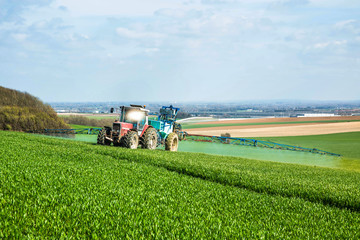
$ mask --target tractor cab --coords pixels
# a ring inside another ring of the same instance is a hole
[[[140,132],[143,130],[144,126],[148,124],[148,116],[149,110],[145,109],[144,106],[138,105],[130,105],[130,107],[122,106],[121,107],[121,111],[118,122],[114,122],[114,124],[121,123],[126,123],[123,125],[133,130],[136,130]]]
[[[123,106],[121,108],[121,114],[119,118],[119,122],[129,123],[133,124],[133,129],[141,130],[145,127],[144,126],[148,124],[148,116],[149,110],[145,109],[143,106],[137,105],[131,105],[131,107],[127,107]]]
[[[171,105],[169,107],[165,106],[163,106],[160,110],[160,114],[158,118],[159,121],[164,121],[170,123],[176,121],[176,118],[178,111],[181,109],[177,108],[176,108]]]
[[[145,106],[137,105],[130,105],[130,107],[125,106],[121,106],[120,109],[121,110],[118,120],[117,118],[113,124],[113,131],[118,133],[121,137],[129,131],[132,130],[139,132],[140,134],[144,128],[148,123],[148,116],[149,110],[145,109]],[[110,112],[113,113],[115,109],[111,108]]]

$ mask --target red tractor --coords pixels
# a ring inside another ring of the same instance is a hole
[[[151,149],[155,149],[160,144],[165,144],[165,149],[171,151],[177,151],[179,139],[179,135],[181,128],[181,126],[175,122],[177,113],[180,108],[168,107],[162,107],[158,120],[149,120],[148,118],[149,110],[145,109],[145,106],[137,105],[130,105],[130,107],[122,106],[120,107],[121,113],[119,119],[114,122],[112,128],[106,126],[98,133],[97,143],[103,145],[110,145],[112,142],[114,146],[119,146],[132,149],[136,149],[140,144],[142,148]],[[111,113],[113,113],[115,109],[111,108]]]

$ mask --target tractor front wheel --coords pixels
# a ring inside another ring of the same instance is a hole
[[[152,149],[156,149],[157,145],[158,138],[156,129],[155,129],[151,127],[147,129],[143,136],[142,141],[142,148],[149,149],[154,150]]]
[[[131,149],[136,149],[138,146],[139,142],[139,138],[137,134],[137,132],[133,131],[131,131],[127,133],[124,137],[124,147]]]
[[[106,138],[106,134],[107,130],[108,129],[104,128],[100,130],[98,134],[97,140],[97,144],[102,145],[110,145],[111,143],[111,141],[107,139]]]
[[[165,141],[165,150],[170,151],[177,151],[178,147],[178,143],[179,141],[178,136],[177,134],[173,132],[174,133],[170,133],[167,137]]]

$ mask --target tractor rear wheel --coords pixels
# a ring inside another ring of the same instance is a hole
[[[158,138],[156,129],[149,127],[145,132],[142,138],[142,148],[154,150],[152,149],[156,149],[157,145]]]
[[[174,131],[178,136],[178,137],[181,142],[184,138],[184,135],[182,131],[182,127],[181,124],[179,124],[175,122],[174,125]]]
[[[174,133],[170,133],[167,137],[165,141],[165,150],[170,151],[177,151],[178,147],[178,143],[179,141],[178,136],[177,134],[173,132]]]
[[[107,139],[106,138],[106,133],[107,129],[105,128],[104,128],[100,130],[98,134],[97,140],[97,144],[102,145],[110,145],[111,143],[111,141]]]
[[[124,147],[131,149],[136,149],[138,146],[139,142],[139,138],[137,134],[137,132],[133,131],[128,132],[123,138],[124,138]]]

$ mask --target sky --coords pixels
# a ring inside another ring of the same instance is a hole
[[[47,102],[150,101],[188,102],[205,101],[215,102],[283,99],[320,100],[360,100],[360,0],[133,0],[0,0],[0,86],[28,92]]]

